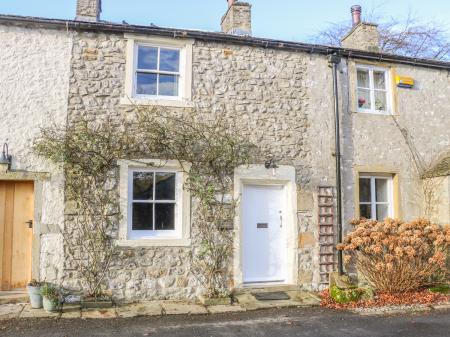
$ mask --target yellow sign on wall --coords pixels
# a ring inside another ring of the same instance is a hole
[[[408,88],[413,88],[415,83],[413,78],[409,77],[401,76],[396,76],[395,78],[397,86],[399,87]]]

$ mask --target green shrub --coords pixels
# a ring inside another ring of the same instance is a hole
[[[361,288],[339,289],[337,286],[333,286],[330,290],[330,294],[332,299],[337,303],[341,304],[345,304],[351,302],[356,302],[360,300],[365,293],[365,290]]]

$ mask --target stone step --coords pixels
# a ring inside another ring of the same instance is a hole
[[[300,290],[300,286],[298,285],[270,285],[266,284],[264,285],[251,285],[233,289],[232,292],[233,295],[237,295],[251,293],[256,293],[275,292],[279,292],[296,291]]]
[[[0,305],[8,304],[27,303],[28,303],[29,299],[28,294],[26,291],[0,291]]]

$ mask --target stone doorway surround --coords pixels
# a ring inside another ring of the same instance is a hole
[[[34,279],[40,279],[40,256],[41,244],[40,240],[41,234],[41,221],[43,194],[43,183],[50,178],[50,174],[43,172],[35,172],[16,170],[10,171],[1,164],[0,171],[0,181],[15,181],[24,182],[29,181],[34,183],[34,218],[32,240],[32,259],[31,263],[32,269],[31,277]]]
[[[233,270],[233,280],[234,288],[252,287],[252,284],[244,284],[243,279],[243,266],[242,262],[243,252],[242,228],[241,224],[242,214],[242,205],[241,201],[244,185],[248,184],[255,185],[283,185],[286,192],[286,223],[289,224],[286,229],[287,243],[287,257],[286,280],[284,284],[293,285],[298,285],[298,240],[296,239],[298,235],[297,218],[297,197],[296,178],[295,167],[282,165],[275,168],[266,169],[264,165],[250,165],[236,168],[234,172],[234,198],[239,201],[234,222],[234,232],[235,236],[234,243]],[[261,287],[261,283],[254,286]]]

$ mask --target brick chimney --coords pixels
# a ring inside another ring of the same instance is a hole
[[[228,9],[226,13],[222,18],[221,24],[222,32],[228,34],[247,36],[251,36],[251,4],[234,0],[227,0],[228,5]]]
[[[361,21],[361,16],[362,10],[360,5],[356,5],[351,7],[352,21],[353,27],[351,31],[341,39],[341,46],[345,48],[354,49],[359,49],[372,52],[379,52],[379,38],[378,25]]]
[[[96,22],[100,20],[101,6],[101,0],[77,0],[76,14],[76,18],[75,19],[79,21],[87,21]]]

